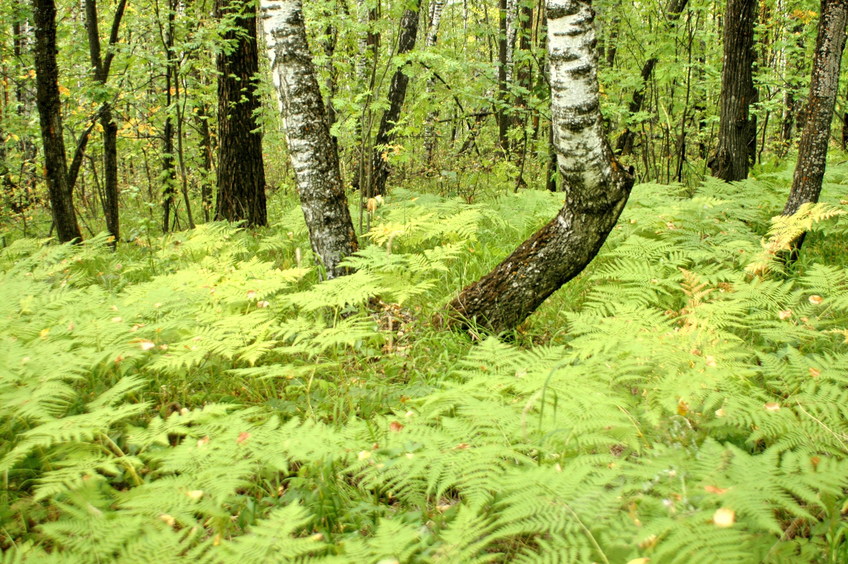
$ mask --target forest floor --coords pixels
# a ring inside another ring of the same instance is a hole
[[[318,283],[300,210],[290,193],[277,192],[272,201],[273,226],[253,232],[216,222],[161,237],[143,215],[125,221],[133,240],[113,252],[105,235],[73,247],[14,236],[0,253],[0,544],[5,562],[260,562],[290,560],[329,562],[848,562],[848,305],[848,164],[832,164],[820,204],[793,221],[772,222],[788,195],[791,170],[760,170],[754,179],[731,185],[708,179],[698,189],[641,183],[602,252],[584,273],[554,295],[523,325],[508,335],[447,331],[432,320],[461,288],[489,270],[561,207],[562,195],[532,190],[470,199],[396,189],[370,217],[353,275]],[[798,262],[788,267],[778,260],[780,242],[801,229],[811,229]]]

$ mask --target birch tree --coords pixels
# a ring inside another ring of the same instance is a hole
[[[340,175],[338,157],[331,139],[325,110],[307,40],[301,0],[262,0],[261,5],[263,25],[272,76],[284,122],[289,155],[296,176],[297,188],[309,233],[313,251],[325,268],[327,278],[333,278],[346,273],[339,264],[344,258],[357,250],[358,245]]]
[[[458,324],[475,323],[495,332],[512,329],[523,321],[554,292],[581,272],[596,255],[623,210],[633,184],[633,175],[618,164],[604,135],[599,103],[593,8],[588,0],[547,0],[547,26],[554,142],[565,203],[555,218],[523,243],[491,272],[465,288],[449,305]]]

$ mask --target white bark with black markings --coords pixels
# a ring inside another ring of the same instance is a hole
[[[464,289],[449,307],[464,325],[475,323],[495,332],[512,329],[522,322],[555,291],[582,271],[595,256],[615,224],[628,198],[634,178],[618,164],[604,135],[600,110],[593,22],[594,14],[589,1],[547,0],[547,22],[552,96],[552,117],[559,172],[565,196],[564,206],[554,219],[521,245],[489,274]]]
[[[262,19],[273,82],[279,98],[280,110],[284,120],[288,148],[297,183],[297,187],[313,250],[324,266],[329,279],[346,273],[339,265],[341,260],[357,250],[358,245],[340,175],[338,159],[327,124],[324,107],[306,37],[301,0],[261,0]]]

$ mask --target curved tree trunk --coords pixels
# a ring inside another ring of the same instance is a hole
[[[215,220],[239,221],[246,220],[248,227],[267,225],[264,165],[262,151],[262,136],[254,115],[260,106],[260,102],[256,89],[255,77],[258,72],[258,58],[256,4],[254,0],[216,0],[216,11],[221,19],[233,18],[223,38],[229,43],[228,49],[218,55],[218,121],[219,153],[217,175],[217,194]]]
[[[372,161],[371,189],[367,196],[385,195],[386,191],[385,187],[390,171],[388,163],[384,156],[385,151],[384,146],[390,143],[394,136],[393,132],[399,118],[406,94],[409,78],[404,72],[405,63],[397,68],[392,79],[388,95],[389,107],[382,116],[375,142],[375,148]],[[416,5],[415,10],[407,9],[404,13],[401,21],[396,56],[401,56],[409,52],[414,48],[418,27],[420,11],[420,5]]]
[[[69,181],[62,125],[60,96],[58,86],[58,65],[56,59],[56,10],[54,0],[34,0],[35,38],[35,55],[37,103],[44,152],[46,180],[49,192],[52,214],[59,240],[63,243],[82,239],[73,204],[72,186]]]
[[[340,175],[338,158],[331,139],[324,107],[308,45],[300,0],[262,0],[262,17],[274,85],[278,93],[281,111],[285,124],[287,143],[313,251],[324,265],[328,279],[347,273],[339,264],[341,260],[359,249]]]
[[[565,194],[565,204],[555,218],[520,246],[489,274],[467,287],[448,305],[461,324],[477,323],[495,333],[513,328],[522,322],[550,295],[582,271],[597,253],[617,221],[630,193],[634,178],[618,164],[604,135],[599,105],[593,13],[590,1],[547,0],[548,36],[552,97],[552,117],[559,172]]]
[[[749,166],[756,151],[756,122],[749,112],[750,105],[756,101],[757,92],[754,87],[752,71],[755,55],[753,46],[757,4],[757,0],[728,0],[724,26],[724,55],[722,73],[721,105],[718,148],[709,165],[714,177],[727,181],[735,181],[747,178]]]
[[[805,111],[806,119],[799,145],[799,153],[790,194],[782,215],[792,215],[805,203],[818,201],[826,165],[826,158],[838,88],[842,55],[845,45],[846,37],[845,32],[848,19],[848,4],[843,0],[822,0],[820,18],[811,80],[809,101]],[[802,240],[796,243],[796,249],[801,247]]]

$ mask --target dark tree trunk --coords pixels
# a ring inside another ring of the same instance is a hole
[[[200,147],[202,155],[201,166],[203,172],[201,182],[201,206],[203,210],[204,221],[209,221],[213,203],[213,196],[211,183],[213,166],[213,147],[212,138],[209,125],[209,107],[204,103],[200,107],[196,115],[200,137]]]
[[[757,4],[757,0],[728,0],[724,23],[724,53],[722,75],[721,106],[718,147],[709,164],[713,176],[728,181],[735,181],[747,178],[749,167],[756,150],[756,122],[750,114],[750,105],[756,101],[757,93],[753,83],[753,64],[755,60],[754,43],[754,32]]]
[[[163,131],[162,173],[161,178],[163,186],[162,194],[163,198],[163,233],[169,232],[171,223],[171,213],[174,203],[176,192],[176,176],[174,160],[174,132],[173,119],[171,111],[173,86],[177,78],[177,63],[174,51],[175,0],[169,0],[168,4],[167,25],[164,36],[164,46],[167,59],[165,71],[165,96],[167,109]],[[176,210],[173,210],[175,221],[176,219]]]
[[[113,118],[112,107],[109,100],[101,100],[99,119],[103,132],[104,188],[105,197],[103,203],[107,229],[116,243],[119,239],[119,205],[117,143],[118,127]],[[108,45],[109,49],[104,58],[101,53],[101,45],[98,27],[98,16],[96,0],[86,0],[86,27],[94,80],[100,85],[104,93],[114,55],[114,46],[117,42],[120,25],[126,6],[126,0],[121,0],[117,6],[113,19]]]
[[[652,76],[655,67],[658,61],[657,57],[651,57],[645,63],[642,68],[641,75],[641,85],[633,93],[628,109],[631,116],[641,111],[644,101],[648,84]],[[616,144],[616,154],[620,156],[628,155],[632,153],[633,143],[635,134],[628,126],[618,138]],[[681,14],[686,7],[688,0],[670,0],[666,10],[665,18],[671,25],[678,20]]]
[[[842,128],[841,143],[841,147],[843,151],[848,149],[848,108],[843,112],[842,119]]]
[[[390,171],[388,162],[384,155],[386,145],[390,144],[394,137],[394,129],[399,119],[409,81],[409,77],[404,72],[405,64],[398,67],[393,75],[388,95],[389,108],[383,113],[375,141],[375,149],[372,158],[372,182],[371,189],[367,196],[386,195],[386,184]],[[396,56],[402,56],[414,49],[420,13],[420,7],[416,6],[415,10],[407,9],[404,13],[401,21]]]
[[[19,143],[21,159],[18,178],[16,206],[20,210],[28,208],[34,201],[36,183],[38,178],[36,161],[37,155],[37,144],[28,136],[22,136]],[[18,63],[12,67],[23,73],[24,54],[31,52],[32,48],[31,44],[32,28],[27,22],[14,21],[12,25],[13,41],[13,61]],[[16,113],[21,117],[32,113],[35,102],[30,91],[24,88],[24,81],[16,80],[14,89],[17,106]]]
[[[838,88],[842,55],[846,42],[845,32],[848,19],[848,4],[843,0],[822,0],[820,18],[811,80],[809,100],[805,112],[806,119],[799,145],[799,153],[790,194],[782,215],[792,215],[805,203],[818,201],[822,186],[822,181],[826,166],[826,158]],[[798,241],[795,250],[800,248],[802,241]]]
[[[289,154],[296,177],[298,191],[313,250],[325,268],[328,279],[348,273],[339,264],[344,258],[357,250],[358,245],[340,175],[338,157],[334,149],[327,124],[326,115],[307,40],[300,0],[262,0],[262,16],[273,81],[278,94],[281,112],[284,119]]]
[[[326,78],[325,83],[326,94],[325,104],[328,126],[331,132],[331,137],[335,152],[339,152],[338,137],[332,133],[333,127],[338,118],[334,102],[338,89],[338,73],[335,63],[335,54],[339,37],[339,30],[331,18],[338,12],[348,17],[350,15],[346,0],[336,0],[331,7],[330,3],[324,6],[324,15],[329,21],[325,29],[322,47],[326,58],[325,69]]]
[[[787,84],[784,92],[783,113],[783,117],[781,127],[781,140],[783,143],[782,153],[791,146],[796,127],[796,114],[798,113],[797,86],[794,80],[787,79]],[[804,48],[803,41],[804,33],[803,35],[804,25],[799,23],[792,27],[790,31],[791,35],[796,37],[796,43],[793,49],[788,53],[786,64],[787,70],[787,74],[792,73],[796,76],[800,75],[798,59]],[[797,125],[802,127],[804,125],[799,123]]]
[[[370,159],[372,152],[371,138],[372,110],[370,106],[375,93],[377,77],[377,67],[381,38],[380,34],[375,25],[380,18],[380,3],[370,6],[366,0],[358,0],[360,24],[367,30],[361,36],[359,42],[360,53],[356,63],[357,82],[360,88],[367,93],[359,117],[356,122],[355,136],[358,145],[355,156],[356,160],[353,167],[354,173],[351,179],[351,185],[356,190],[369,185],[371,174],[370,168],[371,164]],[[360,214],[360,227],[362,218]]]
[[[618,164],[604,135],[599,103],[593,21],[594,15],[590,1],[547,0],[548,42],[552,96],[552,116],[559,171],[565,194],[565,204],[554,219],[520,246],[489,274],[464,289],[448,306],[460,325],[476,323],[494,332],[509,330],[522,322],[550,295],[582,271],[597,253],[623,210],[633,183],[632,175]]]
[[[518,163],[517,167],[519,171],[515,186],[516,190],[525,187],[524,171],[528,150],[528,121],[530,117],[526,93],[530,93],[532,86],[532,67],[529,61],[531,30],[533,15],[533,6],[524,3],[518,9],[519,21],[515,23],[518,31],[517,48],[519,53],[525,53],[529,55],[518,57],[518,61],[513,60],[515,83],[517,87],[514,102],[515,113],[512,117],[512,126],[523,131],[522,138],[518,154]]]
[[[35,55],[37,103],[44,152],[46,180],[51,204],[52,214],[60,242],[80,241],[82,237],[73,205],[72,187],[69,183],[66,156],[63,136],[60,99],[58,84],[58,67],[56,59],[56,8],[53,0],[33,0],[35,27]]]
[[[260,105],[255,82],[258,69],[258,50],[256,34],[256,4],[254,0],[216,0],[216,10],[220,19],[232,18],[224,37],[228,44],[225,50],[217,57],[218,79],[218,133],[219,141],[218,154],[216,220],[240,221],[245,219],[248,226],[263,226],[267,224],[264,165],[262,151],[262,137],[254,116]]]
[[[100,121],[103,132],[104,190],[105,198],[104,207],[107,229],[113,238],[113,242],[117,242],[120,236],[119,221],[118,163],[117,156],[117,137],[118,127],[113,118],[111,105],[107,101],[101,108]]]

